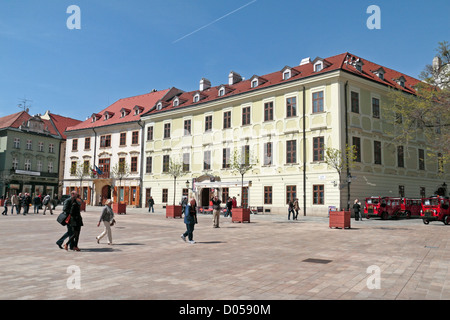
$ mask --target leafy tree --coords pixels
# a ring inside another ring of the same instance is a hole
[[[324,160],[327,165],[331,167],[337,171],[339,178],[339,186],[341,186],[341,181],[342,173],[348,168],[352,168],[354,165],[357,158],[357,154],[356,145],[346,147],[344,153],[339,149],[328,147],[325,148]]]
[[[427,65],[420,75],[421,81],[414,87],[416,94],[408,94],[396,89],[391,89],[389,95],[389,103],[382,106],[386,132],[390,135],[392,143],[407,145],[422,135],[425,139],[428,149],[428,156],[438,158],[439,166],[443,166],[450,161],[450,57],[450,50],[449,43],[445,41],[439,43],[436,56],[431,65]]]

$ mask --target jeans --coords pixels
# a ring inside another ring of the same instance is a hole
[[[66,225],[67,229],[66,233],[56,242],[57,244],[62,246],[65,239],[71,236],[72,234],[72,227],[68,225]]]
[[[290,208],[288,212],[288,220],[290,220],[290,215],[292,211],[292,216],[294,220],[295,218],[295,214],[294,209],[292,209]]]
[[[184,237],[188,236],[189,241],[192,241],[193,239],[193,234],[195,223],[196,222],[191,222],[193,223],[186,223],[186,226],[187,230],[183,235]]]
[[[149,208],[148,212],[150,212],[150,208],[152,213],[154,212],[154,210],[153,205],[150,205]]]

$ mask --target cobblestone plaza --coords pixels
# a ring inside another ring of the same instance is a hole
[[[54,215],[30,214],[1,216],[0,221],[0,300],[79,300],[102,299],[125,300],[370,300],[435,300],[450,299],[450,249],[449,227],[438,221],[425,226],[420,219],[383,221],[378,219],[351,221],[351,229],[330,229],[327,217],[299,216],[298,221],[287,220],[287,215],[251,215],[251,223],[232,223],[230,218],[220,217],[220,228],[212,228],[212,215],[200,215],[194,233],[195,245],[184,242],[179,236],[186,230],[182,219],[167,219],[163,211],[149,213],[144,209],[127,209],[127,215],[116,215],[117,224],[113,229],[113,246],[107,245],[105,237],[99,245],[94,238],[103,230],[96,227],[101,208],[88,206],[86,212],[82,212],[84,223],[79,241],[80,252],[60,250],[55,243],[66,230],[55,221],[61,207],[56,208]]]

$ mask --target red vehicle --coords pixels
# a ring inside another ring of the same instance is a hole
[[[381,202],[382,197],[371,197],[365,199],[364,213],[366,217],[374,216],[378,216],[378,212]]]
[[[423,220],[424,224],[429,224],[430,221],[441,221],[446,225],[450,224],[450,201],[448,197],[437,196],[433,197],[427,198],[422,199],[422,205],[421,216]]]
[[[406,217],[407,218],[416,217],[420,217],[421,204],[421,200],[417,199],[394,197],[386,197],[378,198],[376,197],[366,198],[366,205],[364,211],[366,214],[367,218],[372,217],[379,217],[384,220],[385,220],[391,217],[394,218]]]

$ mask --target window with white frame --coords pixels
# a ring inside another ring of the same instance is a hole
[[[44,143],[43,142],[39,142],[38,145],[38,150],[39,152],[43,152],[44,150]]]
[[[12,166],[14,170],[17,170],[19,166],[19,161],[18,159],[14,157],[12,160]]]
[[[41,172],[43,168],[43,164],[41,160],[37,160],[37,171],[40,172]]]
[[[24,168],[24,170],[29,171],[31,171],[31,159],[25,159]]]
[[[32,148],[32,140],[27,140],[26,147],[27,150],[31,150]]]
[[[48,171],[49,173],[53,173],[53,161],[49,161],[48,164]]]
[[[15,148],[19,149],[20,147],[20,138],[14,138],[14,148]]]

